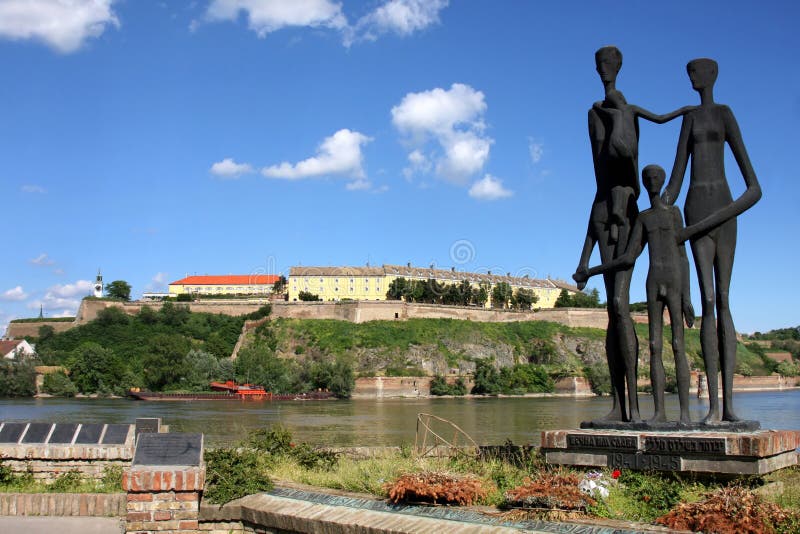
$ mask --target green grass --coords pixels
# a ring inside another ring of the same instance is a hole
[[[0,493],[117,493],[122,492],[122,466],[110,465],[104,469],[102,478],[98,480],[86,478],[77,470],[67,472],[48,482],[34,479],[31,472],[16,474],[11,472],[7,465],[0,464]]]
[[[63,317],[41,318],[26,318],[16,319],[9,321],[12,323],[24,323],[55,322],[74,322],[75,317]]]

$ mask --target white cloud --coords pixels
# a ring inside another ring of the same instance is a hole
[[[425,154],[420,149],[416,149],[408,154],[409,165],[403,169],[403,173],[406,178],[410,180],[415,174],[427,174],[432,168],[432,164]]]
[[[21,186],[21,191],[25,193],[38,194],[42,194],[46,193],[46,189],[40,186],[28,184]]]
[[[359,179],[364,179],[362,146],[372,140],[363,134],[347,129],[341,129],[331,136],[324,139],[317,150],[317,155],[293,164],[286,162],[266,167],[261,171],[264,176],[271,178],[279,178],[292,180],[329,175],[344,175]]]
[[[402,134],[406,135],[414,149],[409,155],[410,167],[406,171],[427,160],[435,161],[437,174],[451,182],[462,185],[466,184],[470,176],[480,171],[488,160],[493,140],[484,134],[485,126],[483,116],[487,108],[484,94],[465,84],[453,83],[449,90],[438,88],[418,93],[409,93],[391,111],[393,124]],[[424,151],[430,140],[438,142],[439,154],[432,150]]]
[[[50,296],[58,298],[66,298],[78,296],[86,296],[92,292],[94,284],[88,280],[79,280],[71,284],[58,284],[49,288],[45,298],[49,295]]]
[[[379,35],[387,33],[394,33],[401,36],[406,36],[435,24],[439,23],[439,12],[449,5],[449,0],[389,0],[363,17],[352,27],[345,30],[345,45],[349,46],[352,42],[360,40],[375,40]]]
[[[42,253],[38,256],[30,260],[29,259],[30,263],[41,266],[49,266],[55,263],[52,259],[50,259],[46,253]]]
[[[544,152],[544,145],[541,143],[536,141],[532,138],[528,138],[529,143],[528,144],[530,156],[533,163],[535,164],[540,162],[543,156]]]
[[[94,283],[88,280],[79,280],[70,284],[58,284],[50,287],[41,299],[32,301],[27,304],[27,308],[38,310],[41,306],[44,310],[55,311],[59,314],[69,316],[74,315],[80,304],[80,300],[91,293]]]
[[[357,179],[357,180],[350,182],[345,186],[347,190],[352,191],[361,191],[368,190],[372,187],[372,183],[368,180],[364,179]]]
[[[77,310],[76,310],[65,309],[61,311],[50,315],[54,318],[65,317],[74,317]]]
[[[150,283],[146,287],[146,291],[163,291],[167,286],[167,273],[161,272],[157,272],[151,279]]]
[[[217,176],[225,178],[236,178],[244,174],[249,174],[255,171],[249,163],[237,163],[231,158],[226,158],[221,161],[214,163],[211,167],[209,172]]]
[[[0,296],[0,300],[13,301],[20,301],[24,300],[28,298],[28,294],[24,292],[22,286],[17,286],[4,292]]]
[[[112,8],[113,0],[1,0],[0,5],[0,37],[16,40],[31,39],[41,41],[63,54],[78,50],[87,38],[100,36],[108,26],[119,27],[119,22]]]
[[[513,192],[503,187],[502,181],[486,173],[484,178],[475,182],[469,189],[469,196],[481,200],[496,200],[512,196]]]
[[[289,26],[301,27],[325,27],[337,29],[344,29],[347,25],[347,21],[341,10],[341,4],[328,0],[213,0],[206,11],[206,18],[211,21],[236,21],[242,12],[247,16],[249,29],[254,30],[261,39],[270,33]]]

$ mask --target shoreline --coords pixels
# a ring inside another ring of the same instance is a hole
[[[582,393],[546,393],[529,393],[516,395],[510,394],[482,395],[476,394],[454,395],[410,395],[380,396],[360,394],[351,396],[348,400],[381,400],[448,399],[460,398],[471,399],[514,398],[564,398],[587,399],[597,397],[609,397],[609,395],[602,395]],[[44,399],[68,399],[72,398],[84,400],[105,399],[125,399],[129,397],[116,395],[102,396],[95,394],[88,395],[78,394],[72,397],[57,396],[45,393],[41,393],[28,397],[19,397],[23,398]],[[755,388],[734,388],[733,393],[790,392],[800,390],[800,385],[788,387],[770,387],[766,386]],[[186,399],[181,402],[197,402],[193,399]],[[690,391],[690,395],[698,395],[696,390]],[[639,392],[644,397],[650,393]],[[278,402],[276,401],[252,401],[256,402]],[[708,398],[707,394],[698,398]],[[158,402],[157,400],[145,401],[148,402]]]

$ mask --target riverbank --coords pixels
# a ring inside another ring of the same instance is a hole
[[[532,397],[484,397],[355,399],[331,401],[221,402],[211,401],[163,402],[138,402],[127,399],[21,398],[0,400],[0,413],[4,421],[38,421],[94,423],[131,423],[138,418],[158,417],[175,432],[204,432],[209,446],[229,444],[241,439],[251,430],[280,423],[290,428],[300,440],[332,446],[396,446],[415,443],[418,413],[429,413],[454,422],[479,444],[502,444],[508,439],[518,444],[539,444],[542,431],[579,427],[581,422],[605,416],[612,403],[609,397],[570,397],[536,396]],[[737,415],[746,419],[759,420],[763,428],[800,429],[800,389],[770,392],[744,392],[736,395],[734,401]],[[690,414],[693,421],[700,421],[708,412],[708,401],[690,397]],[[667,418],[677,419],[679,412],[677,395],[667,394],[666,399]],[[641,394],[639,398],[643,417],[649,417],[653,412],[652,395]]]

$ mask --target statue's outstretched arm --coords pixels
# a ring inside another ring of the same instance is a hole
[[[745,181],[746,189],[735,201],[685,229],[685,235],[689,238],[709,230],[739,215],[754,205],[762,196],[761,188],[752,166],[741,136],[740,130],[733,114],[728,107],[724,105],[723,114],[725,125],[726,139],[741,171]]]
[[[662,195],[664,202],[671,205],[675,202],[680,192],[688,163],[689,153],[689,135],[691,128],[691,117],[684,117],[682,124],[677,147],[675,159],[670,177]]]
[[[636,115],[654,123],[661,124],[668,122],[679,116],[683,115],[688,112],[696,108],[696,106],[685,106],[671,112],[661,115],[650,112],[650,111],[635,105],[630,105]]]
[[[585,286],[586,281],[593,276],[607,272],[622,269],[626,269],[632,267],[638,257],[642,252],[647,241],[641,220],[637,219],[632,231],[628,244],[624,253],[611,261],[588,269],[581,268],[573,275],[573,279],[579,284],[579,289],[582,289],[581,284]]]

